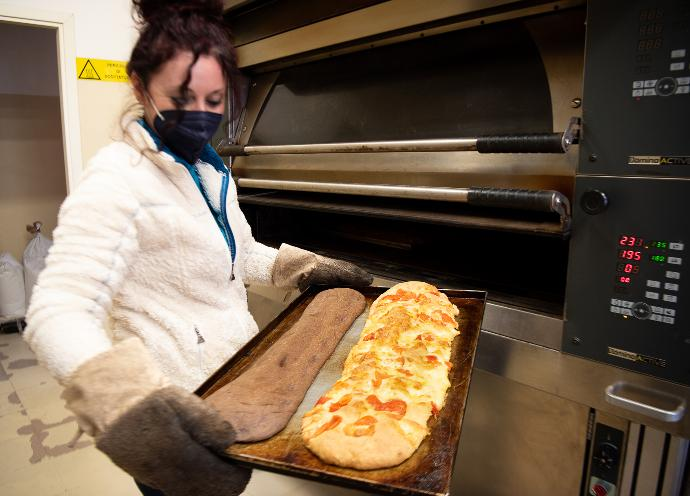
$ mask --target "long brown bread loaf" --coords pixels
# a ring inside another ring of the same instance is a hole
[[[307,307],[298,321],[248,369],[233,381],[213,393],[206,399],[236,430],[237,441],[246,442],[263,440],[282,430],[297,409],[313,380],[342,337],[365,308],[365,298],[360,292],[345,288],[337,288],[320,292]]]

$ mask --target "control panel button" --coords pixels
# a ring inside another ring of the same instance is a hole
[[[661,307],[655,306],[651,306],[652,312],[656,314],[663,314],[663,310],[665,310]]]
[[[682,258],[678,257],[668,257],[667,261],[669,264],[680,265],[682,264]]]
[[[675,283],[668,283],[668,282],[664,284],[664,289],[667,290],[674,291],[678,291],[679,289],[679,285]]]
[[[686,54],[686,49],[675,49],[671,51],[671,58],[684,58]]]
[[[686,67],[685,66],[684,62],[674,62],[676,63],[671,63],[669,69],[672,71],[679,71],[684,69]]]
[[[656,78],[652,80],[645,80],[644,83],[644,87],[647,88],[653,88],[656,86],[657,82]]]
[[[677,85],[689,85],[690,83],[690,77],[680,77],[676,78]]]
[[[663,316],[658,314],[653,314],[652,316],[651,314],[650,320],[658,322],[662,322],[663,318]]]
[[[684,244],[679,242],[673,242],[669,243],[669,249],[674,250],[680,251],[684,250]]]
[[[652,314],[652,310],[650,306],[646,303],[642,302],[638,302],[634,304],[631,314],[637,318],[643,320],[650,318]]]
[[[675,271],[666,271],[666,275],[665,273],[666,278],[670,279],[674,279],[676,280],[680,279],[680,273]]]
[[[676,90],[676,94],[686,94],[690,93],[690,86],[685,85],[683,86],[678,86],[678,88]]]
[[[636,81],[633,81],[632,89],[639,89],[643,88],[644,85],[644,81],[640,80]],[[678,84],[682,84],[684,83],[680,83]]]
[[[653,299],[658,300],[659,298],[659,293],[655,292],[648,291],[646,292],[645,293],[645,297],[649,299]]]
[[[649,287],[656,288],[660,288],[661,286],[661,285],[660,281],[654,280],[647,280],[647,286]]]
[[[668,308],[664,308],[663,310],[663,314],[667,316],[675,317],[675,313],[676,313],[675,309]]]
[[[642,89],[634,89],[632,92],[632,97],[640,97],[644,96],[643,91]]]
[[[619,310],[621,315],[631,316],[633,315],[633,311],[629,309],[623,308]]]
[[[660,79],[659,79],[655,87],[658,94],[662,96],[667,96],[672,95],[675,91],[678,85],[675,79],[671,77],[665,77]]]
[[[668,294],[664,294],[663,297],[663,301],[674,303],[678,302],[677,301],[677,296]]]
[[[643,96],[656,96],[657,94],[656,90],[653,88],[645,88],[643,91]]]
[[[631,301],[621,300],[620,302],[620,306],[622,306],[624,308],[633,308],[634,304],[635,303]]]
[[[611,301],[611,305],[618,306],[620,305],[620,300],[618,299],[612,298]]]
[[[610,312],[613,313],[619,314],[620,313],[622,309],[620,307],[616,306],[610,306]]]
[[[674,324],[675,320],[673,317],[665,316],[664,316],[662,321],[665,323],[670,324]]]

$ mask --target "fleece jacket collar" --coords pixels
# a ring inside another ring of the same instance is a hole
[[[191,164],[175,153],[168,147],[164,144],[158,134],[153,131],[153,130],[143,118],[137,121],[147,133],[154,143],[158,150],[170,155],[176,162],[184,166],[189,173],[206,202],[227,244],[231,254],[231,258],[234,263],[236,253],[234,236],[228,222],[224,207],[229,172],[221,158],[211,146],[207,142],[204,147],[200,156],[199,160],[211,166],[223,177],[222,181],[224,185],[217,203],[210,198],[208,192],[203,184],[196,164]]]

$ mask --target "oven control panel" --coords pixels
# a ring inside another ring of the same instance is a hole
[[[680,240],[657,240],[634,234],[619,234],[615,248],[617,255],[613,279],[610,311],[625,320],[632,318],[663,323],[674,326],[681,284],[681,273],[685,243]]]
[[[687,117],[690,106],[690,3],[686,0],[608,0],[588,2],[583,101],[583,128],[578,169],[579,173],[623,176],[690,177],[690,151],[687,145],[688,124]]]
[[[578,176],[576,180],[576,199],[586,199],[590,191],[597,191],[606,197],[606,207],[594,212],[586,201],[574,201],[572,235],[566,293],[566,320],[563,345],[564,351],[678,382],[690,385],[690,225],[685,214],[690,206],[690,181],[642,178],[588,177]]]
[[[634,73],[631,86],[631,97],[637,101],[650,97],[685,97],[690,94],[690,75],[687,68],[690,63],[690,46],[687,46],[687,39],[683,37],[683,29],[687,30],[687,26],[679,25],[678,16],[686,12],[681,8],[676,10],[670,2],[665,5],[642,6],[633,13],[637,15],[637,36],[633,43],[635,47],[634,54]]]
[[[686,0],[588,0],[582,113],[582,129],[572,205],[571,236],[566,289],[563,351],[690,386],[690,220],[690,141],[688,137],[690,109],[690,2]]]

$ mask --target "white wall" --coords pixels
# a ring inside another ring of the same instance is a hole
[[[128,60],[132,48],[136,40],[137,34],[131,14],[131,0],[0,0],[0,14],[4,5],[12,5],[28,9],[32,8],[49,11],[73,14],[75,22],[75,31],[76,53],[77,57],[88,57],[123,61]]]

